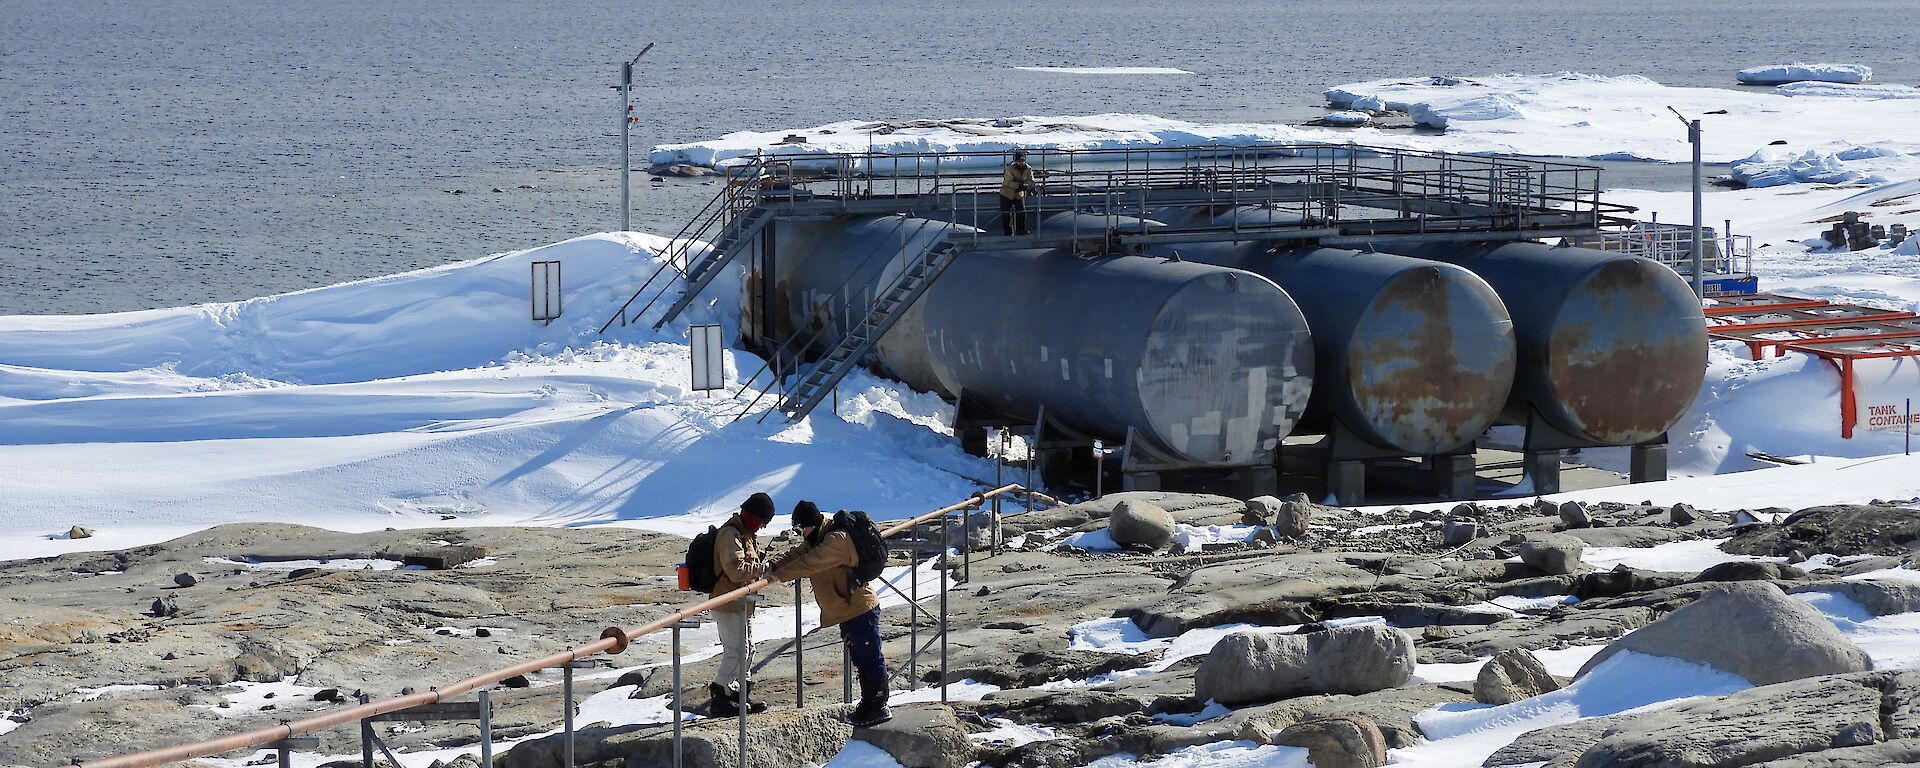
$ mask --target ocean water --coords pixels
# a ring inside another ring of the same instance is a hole
[[[1300,121],[1320,114],[1320,90],[1333,84],[1391,76],[1575,70],[1603,74],[1640,74],[1675,85],[1729,85],[1737,68],[1802,59],[1869,63],[1881,82],[1920,83],[1920,50],[1911,43],[1920,8],[1913,0],[1618,0],[1604,4],[1541,0],[1278,0],[1047,2],[1043,0],[752,2],[741,0],[534,3],[517,0],[242,2],[235,0],[0,0],[0,313],[90,313],[242,298],[391,273],[618,228],[619,61],[656,42],[638,70],[635,158],[654,143],[697,140],[733,130],[807,126],[839,119],[1143,112],[1194,120]],[[653,183],[635,174],[633,227],[671,234],[714,189],[704,180]],[[1018,70],[1018,66],[1149,66],[1186,68],[1193,76],[1076,75]],[[1636,185],[1682,183],[1682,174],[1629,171]]]

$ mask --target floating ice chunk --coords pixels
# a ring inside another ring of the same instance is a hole
[[[1360,126],[1371,122],[1371,117],[1367,112],[1347,110],[1329,113],[1321,118],[1319,122],[1326,125],[1337,126]]]
[[[1781,85],[1774,88],[1774,93],[1785,96],[1875,99],[1920,99],[1920,89],[1912,86],[1893,84],[1874,84],[1870,85],[1806,81]]]
[[[1791,64],[1760,66],[1742,70],[1737,73],[1739,83],[1750,85],[1775,85],[1807,81],[1854,84],[1864,83],[1871,79],[1872,71],[1869,66],[1853,64],[1813,63],[1796,62]]]
[[[1838,151],[1808,150],[1801,152],[1772,147],[1764,148],[1731,165],[1732,177],[1750,187],[1765,187],[1807,182],[1829,184],[1879,184],[1888,181],[1884,176],[1854,166],[1859,161],[1898,156],[1904,154],[1893,150],[1857,146]]]
[[[1494,120],[1525,117],[1522,111],[1523,100],[1513,95],[1501,92],[1489,92],[1461,100],[1453,101],[1438,99],[1412,104],[1408,111],[1415,122],[1430,127],[1444,129],[1457,122]]]

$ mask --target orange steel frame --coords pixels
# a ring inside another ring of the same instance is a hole
[[[1790,350],[1820,358],[1835,367],[1841,378],[1841,437],[1851,439],[1859,419],[1854,362],[1860,360],[1896,358],[1920,358],[1920,328],[1890,324],[1919,317],[1914,312],[1881,310],[1853,305],[1838,305],[1822,300],[1760,293],[1752,299],[1704,309],[1710,337],[1746,344],[1755,360],[1763,358],[1766,347],[1773,347],[1778,357]],[[1862,310],[1860,314],[1849,316],[1811,316],[1791,320],[1744,323],[1737,318],[1744,314],[1762,314],[1774,311],[1815,309],[1826,307]],[[1887,333],[1867,334],[1825,335],[1822,330],[1886,323]],[[1757,339],[1735,333],[1778,329],[1797,335],[1797,339]],[[1842,345],[1865,345],[1848,348]]]

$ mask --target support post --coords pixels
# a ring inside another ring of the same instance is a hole
[[[1857,420],[1857,407],[1854,391],[1853,359],[1849,357],[1844,357],[1840,359],[1841,377],[1842,435],[1843,439],[1851,439]]]
[[[492,710],[490,696],[490,691],[483,689],[478,692],[480,747],[480,758],[482,768],[490,768],[494,765],[493,758]]]
[[[276,747],[276,760],[277,768],[291,768],[289,749],[284,746]]]
[[[1330,460],[1327,469],[1328,490],[1338,504],[1347,506],[1364,504],[1367,462],[1363,460],[1350,460]]]
[[[843,705],[852,703],[852,671],[847,642],[843,636],[841,645],[842,655]]]
[[[940,605],[939,636],[941,653],[940,660],[940,702],[945,705],[948,701],[948,625],[948,560],[950,549],[945,522],[946,515],[942,514],[942,535],[938,566],[940,574]],[[917,686],[917,675],[913,684]],[[915,655],[918,655],[917,645]]]
[[[1560,453],[1558,449],[1528,449],[1523,451],[1523,461],[1525,476],[1532,481],[1534,495],[1540,495],[1560,493]]]
[[[1660,482],[1667,479],[1668,471],[1668,447],[1665,442],[1631,445],[1630,452],[1630,483]]]
[[[750,619],[759,596],[750,594],[739,599],[742,609],[739,613],[741,645],[741,660],[736,681],[738,693],[736,700],[738,739],[738,768],[747,768],[747,717],[749,713],[748,676],[753,660]]]
[[[797,578],[794,583],[794,603],[795,611],[794,634],[795,690],[795,703],[796,709],[804,708],[805,704],[803,647],[804,635],[802,618],[803,596],[803,583]]]
[[[690,625],[697,626],[696,622],[681,620],[674,624],[671,631],[671,651],[673,716],[672,739],[674,756],[673,761],[674,768],[682,768],[682,722],[684,718],[684,705],[682,689],[681,632]],[[481,768],[491,768],[489,765]]]
[[[374,760],[373,752],[375,735],[372,721],[361,719],[360,725],[362,748],[362,768],[373,768]],[[363,693],[357,697],[359,703],[364,705],[370,702],[370,696]]]
[[[1447,499],[1458,500],[1472,499],[1476,493],[1476,465],[1474,453],[1434,455],[1427,459],[1431,469],[1434,491]]]
[[[917,665],[919,648],[918,637],[920,605],[918,601],[918,588],[920,559],[924,554],[925,534],[924,529],[915,530],[909,576],[910,584],[910,641],[909,646],[914,652],[908,657],[909,675],[909,691],[917,685]],[[947,518],[943,513],[939,520],[939,526],[944,539]]]
[[[574,662],[569,661],[563,668],[563,719],[564,739],[563,760],[564,768],[574,768],[575,760],[576,735],[574,725]],[[490,764],[484,764],[482,768],[491,768]]]
[[[1094,498],[1099,500],[1103,495],[1104,460],[1105,454],[1103,441],[1095,439],[1093,443],[1093,451],[1096,465]]]
[[[1703,252],[1704,248],[1703,178],[1701,121],[1697,118],[1689,122],[1689,139],[1692,145],[1692,201],[1693,215],[1692,244],[1692,283],[1697,299],[1704,299]]]

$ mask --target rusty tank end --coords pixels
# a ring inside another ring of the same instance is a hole
[[[1514,320],[1520,365],[1504,419],[1525,424],[1529,413],[1538,413],[1548,424],[1576,438],[1602,444],[1629,445],[1659,438],[1687,411],[1703,382],[1708,343],[1701,307],[1682,277],[1651,260],[1587,249],[1524,242],[1503,244],[1439,244],[1403,249],[1408,254],[1463,266],[1484,278],[1506,304]]]

